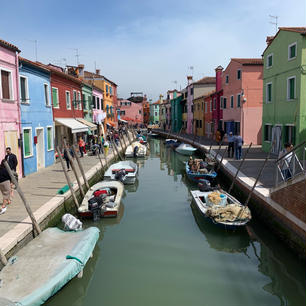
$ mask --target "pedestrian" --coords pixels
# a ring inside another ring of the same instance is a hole
[[[279,162],[280,164],[280,166],[282,174],[285,180],[291,179],[292,175],[290,167],[290,163],[293,155],[293,153],[291,152],[293,148],[293,145],[289,143],[285,143],[284,145],[284,149],[279,153],[278,159],[281,159],[284,155],[285,157]],[[289,153],[290,152],[292,153]]]
[[[6,154],[5,159],[8,163],[11,169],[15,172],[16,172],[17,164],[18,166],[18,161],[16,155],[11,152],[11,148],[9,147],[7,147],[6,150]]]
[[[216,141],[218,145],[220,144],[221,140],[221,133],[219,129],[217,129],[215,136]]]
[[[74,154],[72,149],[69,144],[67,144],[67,148],[64,149],[64,156],[63,156],[66,162],[67,167],[67,171],[70,171],[70,161],[68,157],[68,153],[67,153],[68,151],[73,159],[74,155]]]
[[[234,154],[234,141],[235,139],[232,132],[230,132],[227,138],[228,140],[228,157],[231,158],[229,157],[233,158]]]
[[[241,136],[238,133],[237,137],[236,135],[234,139],[235,147],[235,156],[237,160],[240,160],[241,159],[242,151],[242,146],[244,142]]]
[[[83,157],[84,156],[83,149],[85,145],[83,140],[82,137],[79,137],[79,140],[78,144],[80,153],[80,157]]]
[[[11,203],[10,197],[11,191],[11,179],[8,172],[7,171],[4,164],[5,160],[4,158],[1,162],[0,167],[0,190],[2,194],[3,199],[2,204],[0,210],[0,214],[1,214],[5,213],[6,209],[6,206]]]

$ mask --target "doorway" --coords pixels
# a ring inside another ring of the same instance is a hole
[[[11,152],[15,154],[17,158],[18,163],[17,166],[16,171],[19,175],[19,167],[20,163],[19,156],[18,139],[18,135],[17,131],[6,131],[4,132],[5,140],[5,147],[9,147],[11,148]]]
[[[44,166],[44,129],[42,128],[36,128],[37,142],[36,146],[37,164],[37,169],[43,168]]]

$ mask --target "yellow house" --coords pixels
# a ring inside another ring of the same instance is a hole
[[[204,112],[204,98],[205,96],[204,95],[194,99],[193,104],[193,130],[195,131],[195,135],[199,136],[203,136],[205,135],[205,131]]]

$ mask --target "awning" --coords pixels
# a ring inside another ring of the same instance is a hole
[[[128,123],[128,121],[121,119],[118,120],[124,123]]]
[[[63,125],[71,129],[72,133],[87,132],[88,130],[88,126],[81,123],[77,120],[72,118],[59,118],[55,119],[55,122],[60,123],[58,124]]]
[[[77,120],[83,124],[87,125],[91,131],[93,131],[97,129],[97,128],[96,124],[93,123],[86,120],[82,118],[77,118]]]
[[[105,124],[110,127],[115,127],[115,124],[111,122]]]

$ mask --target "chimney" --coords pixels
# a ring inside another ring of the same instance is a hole
[[[84,65],[83,64],[79,64],[78,67],[78,76],[83,77],[84,75]]]
[[[96,74],[99,75],[100,75],[100,69],[96,69]]]
[[[187,76],[187,83],[189,86],[192,82],[193,78],[192,76]]]
[[[216,91],[217,93],[220,89],[221,91],[222,85],[222,75],[223,67],[219,65],[215,70],[216,72]]]
[[[267,45],[270,45],[274,38],[274,36],[267,36],[266,41]]]

